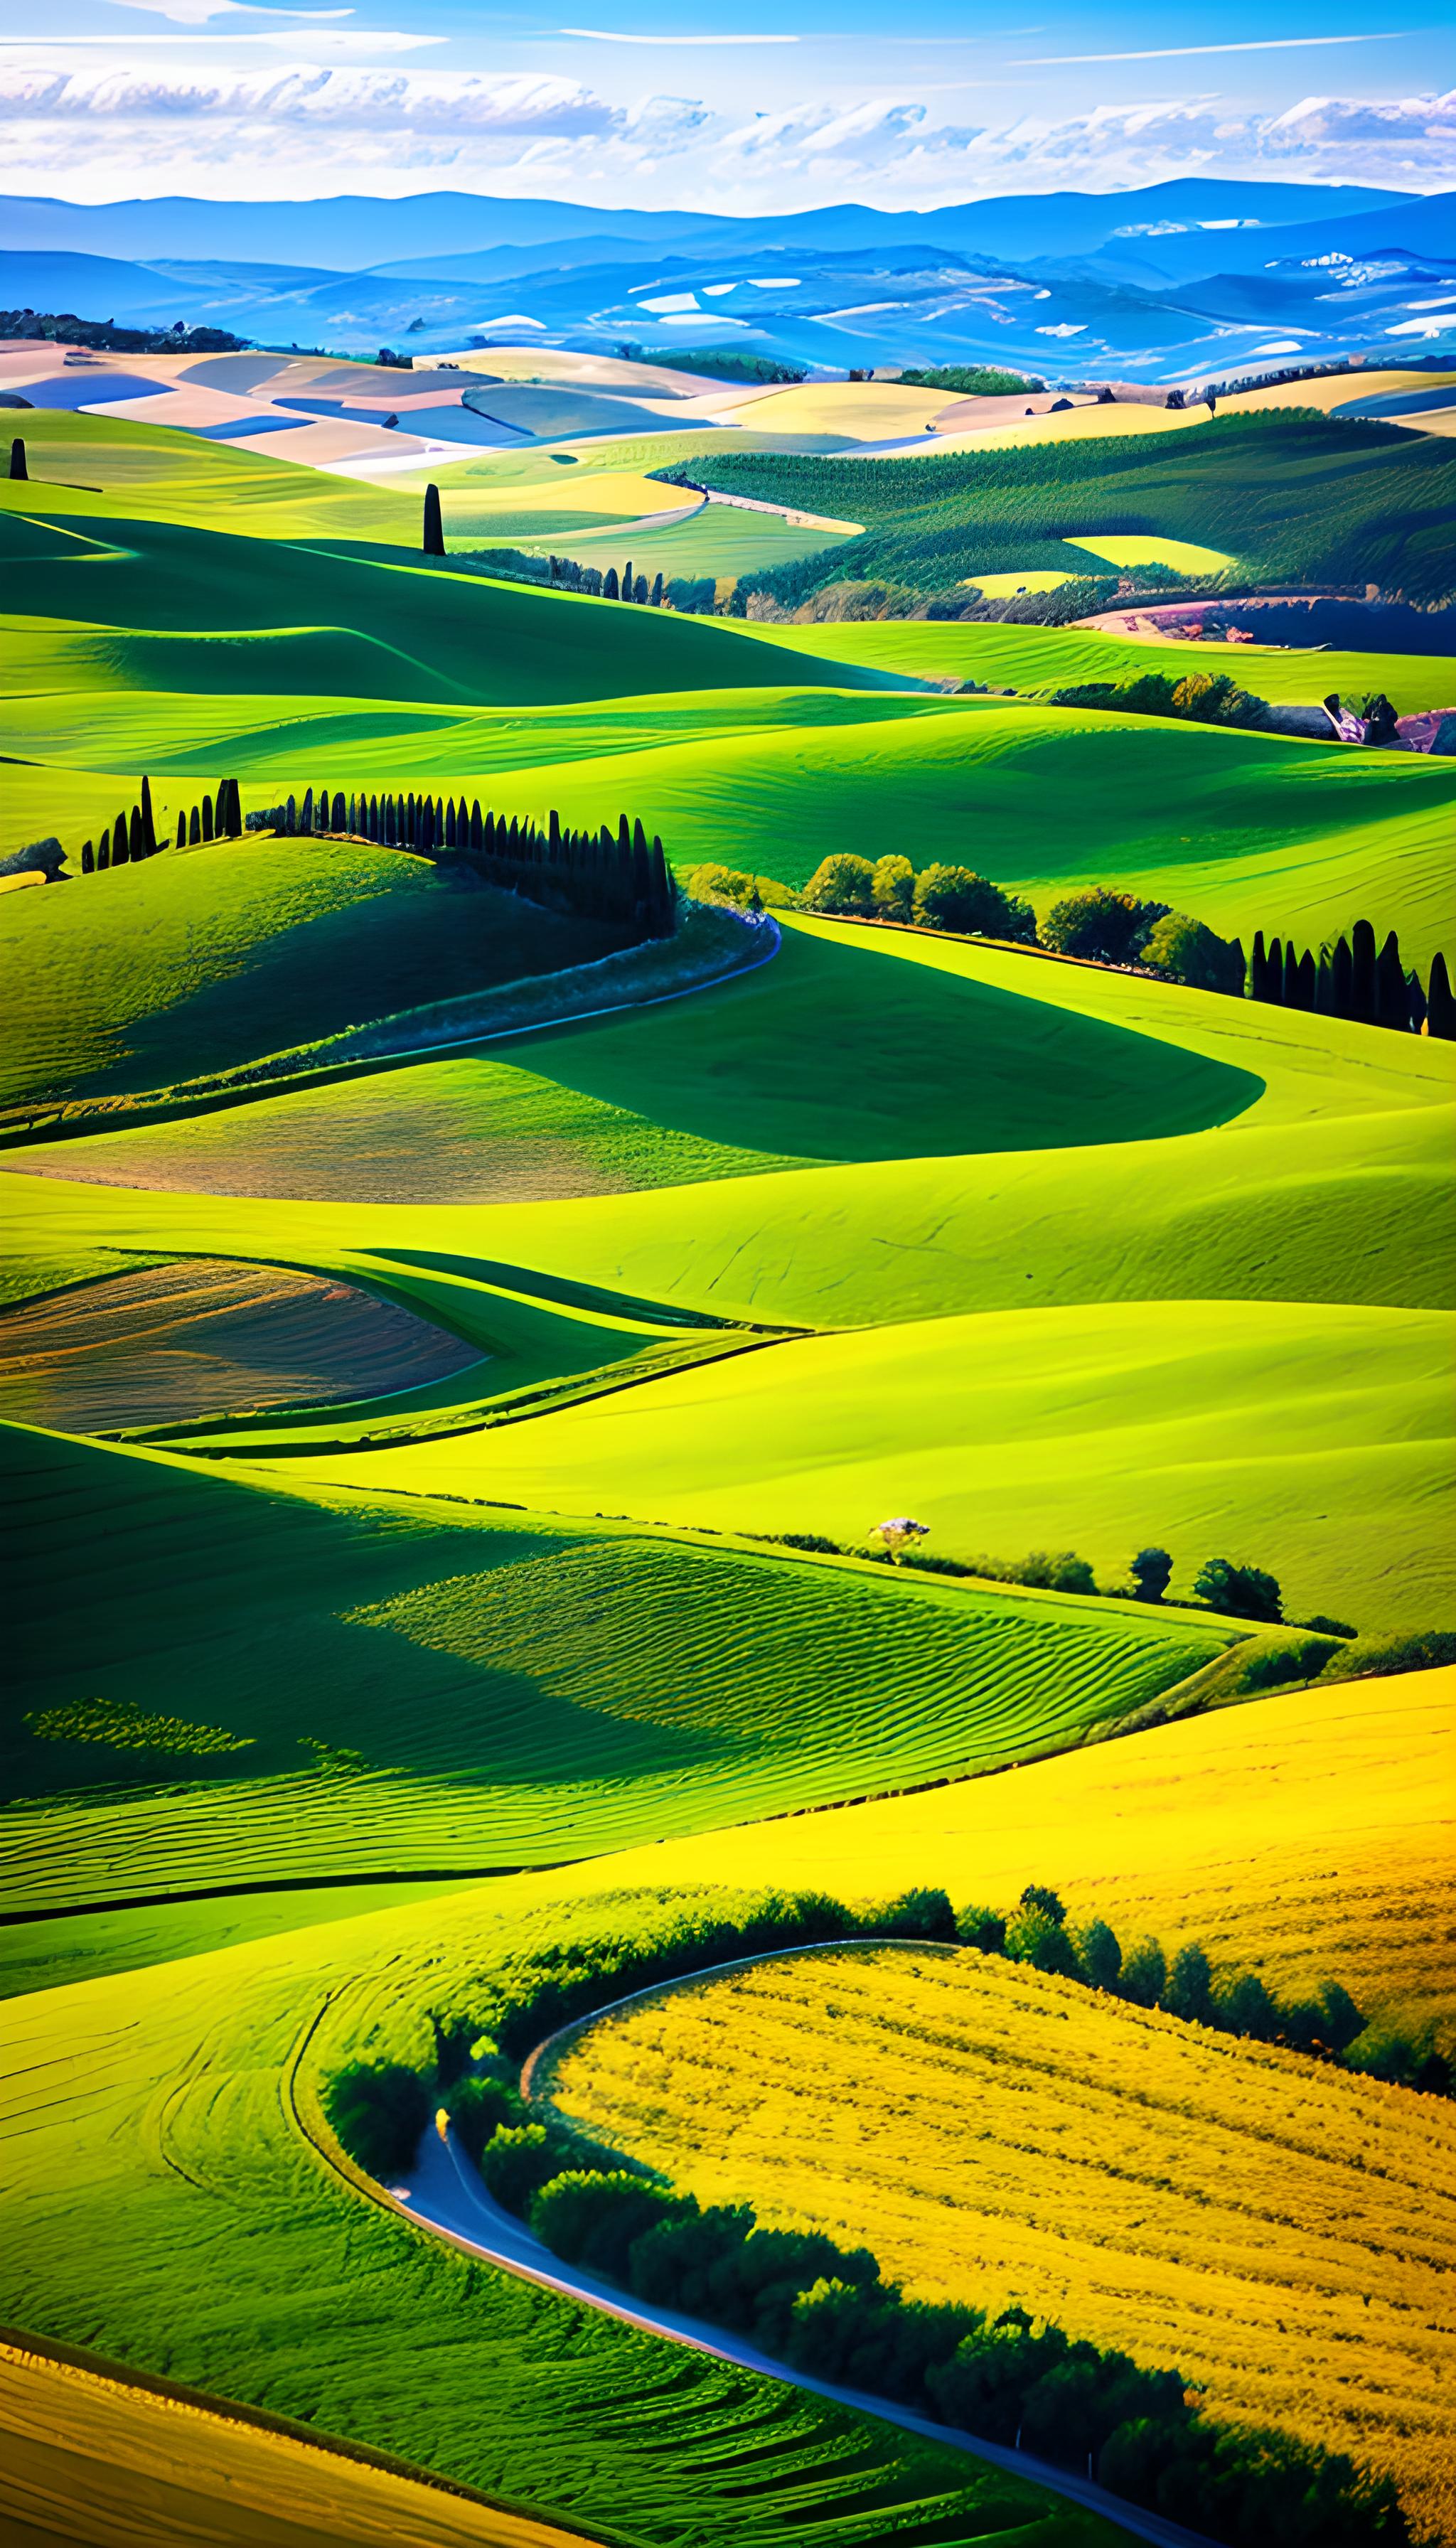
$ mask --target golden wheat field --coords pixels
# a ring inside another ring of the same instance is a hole
[[[821,2228],[850,2245],[866,2243],[910,2295],[999,2308],[1013,2301],[1148,2364],[1177,2364],[1220,2417],[1273,2423],[1392,2472],[1426,2537],[1450,2538],[1456,2513],[1456,2111],[1446,2102],[1367,2081],[1298,2055],[1212,2033],[968,1950],[870,1948],[769,1960],[740,1974],[670,1989],[570,2039],[536,2083],[574,2121],[707,2201],[749,2200],[770,2224]]]
[[[1169,1949],[1196,1940],[1218,1964],[1255,1967],[1272,1989],[1293,1994],[1338,1977],[1368,2011],[1421,2026],[1434,2019],[1444,2043],[1456,2045],[1452,1890],[1456,1865],[1456,1667],[1283,1692],[992,1776],[957,1781],[913,1794],[697,1837],[616,1861],[623,1877],[661,1883],[820,1886],[845,1899],[933,1883],[955,1900],[1010,1905],[1028,1880],[1056,1887],[1078,1918],[1105,1916],[1125,1941],[1151,1930]]]

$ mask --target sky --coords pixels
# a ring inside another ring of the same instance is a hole
[[[179,193],[226,199],[295,199],[355,192],[390,197],[444,188],[592,204],[774,215],[840,200],[916,210],[1002,194],[1117,190],[1189,174],[1377,185],[1427,193],[1456,185],[1456,16],[1446,0],[1227,0],[1221,10],[1127,0],[1102,7],[1002,0],[587,0],[493,9],[456,0],[353,0],[353,4],[287,9],[248,0],[47,0],[43,22],[33,0],[0,0],[0,109],[8,190],[93,202]]]

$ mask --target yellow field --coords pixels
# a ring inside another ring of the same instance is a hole
[[[1110,537],[1104,534],[1082,535],[1072,532],[1066,535],[1078,546],[1120,568],[1156,563],[1192,576],[1215,574],[1234,563],[1228,554],[1185,540],[1136,535]]]
[[[1176,2363],[1220,2417],[1272,2423],[1391,2472],[1430,2537],[1450,2536],[1456,2513],[1456,2355],[1448,2297],[1456,2264],[1456,2107],[1106,2000],[1078,1986],[964,1950],[891,1948],[773,1959],[741,1974],[674,1989],[583,2030],[539,2084],[577,2124],[654,2165],[704,2202],[748,2201],[773,2225],[823,2229],[847,2245],[868,2244],[910,2297],[1027,2308],[1149,2365]]]
[[[751,414],[745,417],[756,433],[836,434],[866,440],[912,435],[934,429],[936,417],[948,408],[961,403],[958,394],[931,388],[906,387],[889,382],[802,384],[754,395]]]
[[[4,2343],[0,2348],[0,2537],[17,2548],[570,2548],[579,2535],[303,2440]]]
[[[647,1849],[610,1862],[621,1883],[821,1886],[841,1897],[891,1893],[912,1884],[944,1885],[955,1899],[1010,1905],[1028,1880],[1053,1885],[1079,1917],[1106,1916],[1125,1941],[1150,1930],[1170,1949],[1194,1939],[1216,1959],[1257,1968],[1272,1989],[1293,1993],[1338,1977],[1366,2010],[1416,2024],[1439,2017],[1447,2045],[1456,2044],[1456,1983],[1450,1936],[1450,1884],[1456,1861],[1456,1668],[1271,1696],[1002,1774],[888,1800],[793,1817]]]

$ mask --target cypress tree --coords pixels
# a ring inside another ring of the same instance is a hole
[[[148,775],[143,774],[141,779],[140,802],[140,813],[144,845],[143,855],[148,857],[154,854],[158,846],[155,829]]]
[[[548,861],[554,866],[561,865],[565,862],[559,813],[553,806],[548,814]]]
[[[1306,1012],[1314,1013],[1317,1003],[1318,981],[1316,962],[1313,954],[1307,950],[1300,961],[1297,980],[1297,999],[1299,1007]]]
[[[606,571],[603,583],[603,597],[615,600],[619,597],[619,591],[617,573],[615,569],[609,567]]]
[[[1352,934],[1352,1016],[1359,1022],[1373,1023],[1376,1015],[1376,948],[1373,927],[1363,919],[1356,922]]]
[[[352,791],[347,799],[346,816],[346,830],[350,837],[356,836],[361,828],[358,818],[358,801]]]
[[[663,599],[664,584],[663,572],[659,571],[655,577],[651,591],[650,598],[651,606],[660,607]]]
[[[1281,1003],[1284,997],[1284,958],[1282,943],[1277,937],[1270,940],[1266,962],[1266,998],[1273,1003]]]
[[[1254,934],[1248,971],[1248,997],[1261,1001],[1267,999],[1267,961],[1262,929]]]
[[[1387,1029],[1409,1031],[1410,1004],[1397,934],[1393,930],[1388,936],[1378,958],[1376,976],[1376,1023]]]
[[[660,837],[654,836],[651,851],[652,889],[654,905],[659,919],[660,934],[671,935],[676,927],[676,900]]]
[[[1321,949],[1319,963],[1315,1004],[1316,1013],[1326,1017],[1334,1014],[1333,1003],[1333,977],[1327,953]]]
[[[431,482],[424,490],[422,550],[426,556],[444,557],[445,551],[440,500],[437,487]]]
[[[185,811],[179,813],[177,821],[176,848],[181,849],[187,845],[187,819]]]
[[[141,812],[139,806],[133,805],[129,827],[129,853],[132,863],[140,863],[147,856]]]
[[[632,600],[634,596],[634,575],[632,561],[628,558],[623,571],[620,587],[620,597],[625,600]]]
[[[1426,1027],[1427,1037],[1456,1042],[1456,998],[1452,994],[1445,957],[1439,951],[1432,959],[1428,981]]]
[[[97,870],[109,869],[110,864],[110,835],[109,828],[104,828],[101,833],[98,845],[96,859]]]
[[[422,808],[419,847],[422,853],[427,856],[433,853],[435,845],[435,816],[433,803],[426,799]]]
[[[81,857],[81,869],[84,874],[94,872],[96,862],[92,841],[88,840],[82,844]]]
[[[649,595],[648,582],[645,574],[639,573],[635,580],[633,598],[638,605],[647,606]]]
[[[506,840],[506,849],[505,854],[512,863],[518,863],[520,856],[520,830],[518,817],[511,815]]]
[[[1333,1015],[1347,1020],[1353,1017],[1353,962],[1349,942],[1341,935],[1335,946],[1331,966]]]
[[[214,814],[213,801],[210,794],[205,793],[202,799],[201,810],[202,840],[209,844],[214,838]]]
[[[311,835],[314,830],[314,793],[312,787],[306,789],[302,805],[298,811],[298,825],[301,835]]]
[[[471,806],[469,839],[472,853],[478,856],[482,852],[484,845],[482,810],[478,799],[474,799]]]
[[[17,437],[12,440],[10,456],[9,476],[12,481],[28,481],[29,477],[25,439]]]
[[[128,827],[124,816],[113,829],[112,848],[112,866],[116,867],[129,863],[130,851]]]
[[[446,847],[451,850],[456,849],[458,840],[457,824],[455,804],[453,798],[447,805],[445,814],[444,841]]]
[[[198,846],[201,841],[201,817],[199,808],[195,803],[190,812],[188,838],[189,846]]]
[[[1426,1018],[1426,1002],[1417,972],[1412,968],[1407,976],[1407,984],[1409,1004],[1409,1018],[1410,1031],[1418,1035],[1421,1031]]]
[[[1285,945],[1283,971],[1283,1004],[1293,1008],[1300,1007],[1300,973],[1299,960],[1293,940]]]

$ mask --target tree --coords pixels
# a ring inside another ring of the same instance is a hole
[[[1082,1594],[1096,1593],[1095,1574],[1091,1564],[1070,1551],[1059,1553],[1032,1552],[1015,1570],[1011,1579],[1033,1589],[1051,1590]]]
[[[1284,958],[1282,943],[1277,937],[1270,939],[1266,962],[1266,997],[1271,1004],[1282,1004],[1285,996]]]
[[[148,776],[143,774],[140,790],[140,813],[145,856],[152,856],[158,847],[156,835]]]
[[[1211,1965],[1201,1947],[1190,1944],[1180,1949],[1175,1956],[1168,1978],[1164,2004],[1171,2013],[1189,2022],[1208,2023],[1213,2013]]]
[[[329,2080],[323,2101],[330,2125],[350,2156],[371,2176],[390,2176],[409,2166],[429,2117],[429,2095],[418,2073],[399,2063],[356,2065]]]
[[[1224,1557],[1206,1561],[1195,1581],[1194,1594],[1218,1613],[1273,1623],[1282,1621],[1282,1595],[1277,1580],[1259,1568],[1239,1566]]]
[[[1330,965],[1332,1014],[1342,1019],[1350,1019],[1354,1016],[1353,964],[1350,947],[1346,938],[1342,935],[1335,944]]]
[[[29,475],[25,439],[17,437],[12,440],[10,455],[9,476],[12,481],[28,481]]]
[[[620,580],[620,597],[626,601],[633,600],[635,589],[634,582],[634,573],[632,561],[627,559]]]
[[[1002,1955],[1005,1950],[1007,1923],[1005,1916],[986,1906],[971,1904],[961,1909],[956,1918],[956,1935],[962,1945],[987,1955]]]
[[[1409,1020],[1410,1031],[1418,1035],[1426,1021],[1427,1005],[1417,972],[1411,967],[1407,976],[1407,986],[1409,1006]]]
[[[651,606],[660,607],[663,601],[664,590],[664,577],[660,570],[654,579],[649,597]]]
[[[110,865],[110,835],[109,828],[103,828],[98,842],[96,863],[98,871],[108,869]]]
[[[1161,1945],[1154,1939],[1146,1939],[1135,1945],[1124,1956],[1119,1981],[1120,1995],[1140,2006],[1151,2007],[1160,2005],[1166,1985],[1166,1962]]]
[[[1377,960],[1375,990],[1375,1007],[1376,1023],[1385,1028],[1410,1032],[1410,998],[1396,931],[1388,934]]]
[[[1158,1603],[1165,1597],[1173,1570],[1173,1560],[1167,1551],[1158,1547],[1147,1547],[1138,1552],[1130,1563],[1130,1570],[1137,1588],[1136,1597],[1145,1602]]]
[[[1038,1911],[1057,1925],[1063,1925],[1066,1918],[1066,1908],[1054,1890],[1030,1882],[1023,1890],[1019,1898],[1019,1907],[1024,1911]]]
[[[1262,1981],[1252,1972],[1238,1976],[1227,1989],[1221,1991],[1216,2002],[1217,2022],[1226,2032],[1269,2041],[1279,2030],[1279,2010]]]
[[[1004,1953],[1012,1960],[1071,1979],[1082,1979],[1082,1970],[1075,1946],[1062,1924],[1038,1907],[1019,1909],[1008,1925]]]
[[[1187,915],[1170,911],[1152,925],[1142,951],[1142,962],[1193,987],[1241,997],[1244,981],[1242,955],[1204,924]]]
[[[914,887],[914,917],[919,926],[962,934],[1028,942],[1036,939],[1036,919],[1029,905],[1005,894],[998,886],[965,867],[935,863],[920,873]]]
[[[917,1538],[929,1535],[930,1526],[908,1516],[893,1517],[873,1526],[868,1536],[879,1540],[893,1562],[898,1562],[901,1555]]]
[[[1247,986],[1248,996],[1255,1000],[1267,999],[1267,961],[1262,929],[1255,932],[1249,963]]]
[[[1042,928],[1043,943],[1056,953],[1111,964],[1128,964],[1137,961],[1152,926],[1169,912],[1170,906],[1141,901],[1130,894],[1114,892],[1098,885],[1080,890],[1055,904]]]
[[[422,550],[426,556],[443,557],[445,553],[441,508],[438,488],[431,481],[424,491],[423,509]]]
[[[830,913],[867,916],[872,910],[873,868],[869,861],[854,854],[838,853],[824,859],[803,889],[801,900],[806,908]]]
[[[1293,940],[1286,941],[1284,959],[1283,984],[1283,1005],[1297,1009],[1302,1005],[1300,963]]]
[[[613,600],[619,599],[619,586],[616,568],[607,568],[603,584],[603,596]]]
[[[1427,1036],[1444,1040],[1456,1040],[1456,999],[1451,990],[1445,957],[1439,951],[1432,959],[1428,983],[1426,1027]]]
[[[1351,1016],[1359,1022],[1374,1023],[1376,1013],[1376,946],[1373,927],[1363,919],[1356,922],[1352,934],[1352,956]]]
[[[96,863],[93,843],[89,839],[82,844],[81,859],[81,868],[83,873],[89,873],[94,871]]]
[[[1114,1931],[1106,1922],[1096,1918],[1081,1932],[1076,1940],[1081,1965],[1091,1986],[1110,1993],[1118,1989],[1123,1959],[1122,1949]]]
[[[874,912],[883,919],[909,923],[913,915],[916,875],[910,860],[904,856],[891,854],[879,859],[872,869],[871,896]]]

